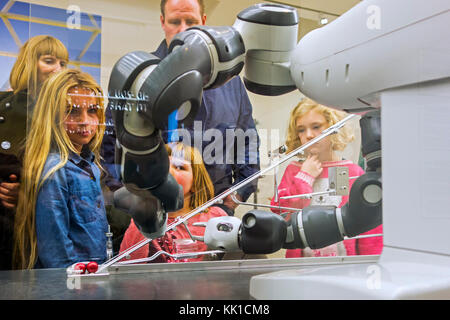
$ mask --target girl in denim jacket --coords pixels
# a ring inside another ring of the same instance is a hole
[[[30,269],[34,267],[47,268],[66,267],[76,262],[88,260],[100,263],[106,259],[106,234],[108,226],[100,184],[101,169],[99,152],[104,132],[105,111],[103,107],[102,90],[90,75],[73,69],[67,69],[48,79],[44,84],[34,110],[31,125],[27,136],[23,171],[16,217],[13,259],[14,267]]]

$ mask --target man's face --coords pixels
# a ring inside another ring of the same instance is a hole
[[[169,45],[174,36],[179,33],[184,31],[190,27],[198,25],[204,25],[206,21],[206,15],[201,15],[198,0],[168,0],[165,6],[165,10],[164,11],[165,15],[160,17],[162,27],[165,33],[165,38],[168,46]]]

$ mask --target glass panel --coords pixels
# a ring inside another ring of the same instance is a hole
[[[170,173],[183,188],[186,206],[169,214],[168,227],[179,223],[176,217],[185,217],[215,197],[223,197],[224,203],[217,202],[188,220],[189,230],[180,224],[163,237],[136,251],[132,258],[147,258],[161,250],[174,254],[209,249],[198,239],[204,235],[204,227],[192,223],[206,222],[212,217],[232,215],[241,219],[252,208],[268,212],[275,212],[273,197],[292,195],[283,193],[287,183],[294,184],[304,174],[302,183],[310,183],[309,192],[327,191],[328,183],[328,168],[338,165],[346,166],[346,162],[324,164],[323,160],[347,160],[364,168],[360,152],[361,136],[357,117],[348,124],[354,131],[354,139],[333,156],[311,164],[320,167],[321,176],[314,177],[315,173],[299,171],[305,158],[295,157],[273,169],[265,170],[287,155],[285,148],[290,113],[305,96],[297,90],[275,97],[264,96],[245,91],[241,80],[235,79],[227,83],[228,87],[203,91],[203,103],[193,123],[188,125],[169,117],[161,134],[168,147],[171,162],[163,166],[164,157],[149,164],[141,158],[154,153],[154,138],[142,138],[153,133],[148,116],[142,116],[151,98],[146,89],[130,87],[118,92],[111,89],[111,75],[117,62],[125,55],[135,51],[150,53],[165,46],[165,29],[161,27],[159,1],[138,1],[131,4],[107,1],[52,1],[23,2],[0,0],[2,10],[0,61],[3,70],[11,70],[20,48],[27,40],[46,35],[58,40],[26,62],[31,68],[25,99],[28,108],[28,131],[36,139],[27,141],[26,177],[21,195],[27,194],[28,204],[19,201],[19,208],[29,218],[20,218],[26,223],[20,234],[30,246],[21,248],[27,252],[32,252],[30,266],[65,267],[79,261],[95,261],[102,263],[145,238],[131,221],[131,216],[113,202],[114,192],[124,189],[119,175],[126,176],[130,184],[138,182],[153,188],[154,178],[148,173],[166,175],[167,166],[171,166]],[[207,24],[232,26],[238,12],[257,2],[208,1],[206,6]],[[249,184],[237,190],[236,202],[230,195],[224,196],[238,182],[258,173],[255,159],[248,152],[256,136],[249,130],[254,124],[259,138],[259,168],[266,171],[257,180],[257,189],[249,195],[242,192]],[[313,11],[298,10],[300,21],[298,40],[309,31],[323,26],[318,21],[332,20],[338,16],[325,16]],[[341,244],[322,251],[307,251],[307,256],[356,254],[355,240],[344,240],[352,245]],[[122,141],[121,155],[115,149],[117,134],[112,113],[125,116],[123,133],[132,135],[132,142]],[[227,254],[224,258],[282,258],[286,256],[286,248],[261,255]],[[317,195],[311,200],[317,204],[343,206],[346,197]],[[25,145],[13,140],[2,135],[2,157],[6,150]],[[65,69],[79,70],[84,74],[73,73],[72,78],[87,78],[83,84],[70,85]],[[176,147],[177,137],[187,138],[198,153]],[[9,88],[9,71],[0,73],[0,83],[3,91]],[[186,257],[177,260],[169,255],[162,255],[156,261],[188,261]],[[31,239],[25,237],[25,229],[38,231]],[[278,204],[284,206],[305,207],[294,201]],[[241,139],[236,129],[242,129],[248,139]],[[129,149],[135,160],[121,156]],[[96,157],[90,157],[83,146],[88,146]],[[36,217],[36,225],[29,224],[34,210]],[[16,123],[25,128],[27,124],[23,119]],[[124,168],[124,161],[131,161],[131,167]],[[129,186],[128,190],[136,194],[136,188]],[[212,183],[204,178],[206,171]],[[37,185],[45,177],[46,184]],[[147,77],[154,70],[147,68]],[[121,79],[113,78],[114,86]],[[218,259],[216,251],[210,258]],[[163,73],[172,72],[167,66]],[[2,177],[10,168],[2,170]],[[131,193],[125,199],[134,199]],[[45,55],[54,60],[44,60]],[[149,192],[137,192],[139,196]],[[199,254],[195,259],[204,259]],[[37,90],[33,95],[30,88]],[[211,183],[215,190],[208,187]]]

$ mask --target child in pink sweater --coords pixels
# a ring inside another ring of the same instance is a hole
[[[203,163],[202,157],[197,149],[185,145],[181,143],[176,143],[168,146],[170,162],[170,172],[178,183],[182,186],[184,194],[184,207],[178,211],[168,213],[168,218],[167,225],[173,223],[177,218],[185,215],[214,197],[214,187]],[[164,251],[171,254],[179,253],[176,248],[191,252],[198,252],[208,250],[206,244],[200,241],[193,242],[185,226],[181,224],[174,229],[168,231],[163,237],[153,240],[148,244],[135,251],[130,254],[130,259],[137,259],[149,257],[160,251]],[[192,235],[197,236],[203,236],[206,228],[192,225],[197,222],[205,222],[214,217],[227,216],[227,213],[219,207],[210,207],[205,212],[199,213],[187,221],[188,227]],[[132,220],[125,234],[120,247],[120,253],[141,241],[145,239]],[[175,259],[167,255],[163,254],[150,262],[178,262],[201,261],[204,257],[200,254],[197,258]]]
[[[350,161],[341,159],[336,152],[344,149],[354,138],[351,128],[345,126],[336,134],[328,136],[306,149],[304,160],[291,162],[286,169],[278,188],[278,198],[288,196],[324,191],[328,190],[328,167],[345,166],[349,168],[349,187],[351,187],[356,178],[365,172],[362,168]],[[305,99],[291,112],[286,143],[288,148],[287,152],[292,151],[316,137],[324,130],[341,120],[346,116],[345,112],[332,109],[319,104],[309,99]],[[382,236],[357,239],[348,239],[324,248],[313,250],[309,248],[301,249],[288,249],[285,257],[309,257],[355,255],[380,254],[383,247]],[[343,196],[325,194],[313,196],[310,200],[297,198],[276,200],[272,198],[271,205],[276,206],[296,208],[302,209],[310,205],[333,205],[340,208],[348,202],[348,196]],[[361,235],[383,233],[381,225]],[[271,209],[278,214],[281,210]]]

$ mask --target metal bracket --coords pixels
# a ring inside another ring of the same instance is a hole
[[[344,166],[339,166],[337,167],[331,167],[328,169],[329,189],[335,192],[330,194],[335,195],[345,196],[349,195],[349,168]]]

